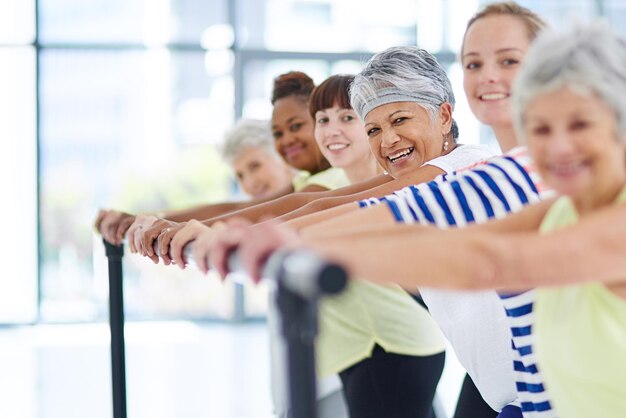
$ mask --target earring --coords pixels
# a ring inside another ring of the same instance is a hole
[[[449,146],[449,142],[447,141],[445,141],[443,145],[443,150],[446,151],[448,150]]]

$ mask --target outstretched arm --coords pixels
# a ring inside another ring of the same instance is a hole
[[[527,229],[521,225],[531,226],[532,216],[540,216],[543,204],[531,207],[510,218],[460,230],[443,231],[412,225],[386,228],[384,232],[358,231],[338,237],[306,239],[307,244],[334,260],[345,264],[353,275],[377,281],[394,281],[409,289],[415,289],[417,285],[471,290],[491,288],[508,289],[521,289],[540,286],[559,286],[590,281],[601,281],[613,286],[623,286],[626,282],[626,223],[622,221],[626,216],[626,205],[622,204],[587,216],[574,226],[545,235]]]
[[[528,207],[521,211],[506,218],[460,229],[443,230],[430,226],[396,224],[387,207],[382,205],[364,209],[352,214],[303,230],[302,236],[307,244],[336,261],[345,264],[354,275],[378,282],[393,281],[411,290],[420,285],[449,288],[475,289],[480,288],[500,287],[493,278],[503,264],[510,268],[510,261],[516,261],[507,256],[511,245],[502,236],[536,230],[552,202],[546,201]],[[527,289],[528,283],[521,282],[514,287]],[[512,285],[508,282],[501,285]]]
[[[373,197],[380,198],[385,196],[410,185],[428,182],[434,179],[445,172],[436,166],[425,165],[409,175],[397,179],[393,179],[389,181],[371,188],[360,190],[354,193],[321,198],[317,199],[298,209],[280,216],[277,220],[283,222],[287,221],[318,212],[344,205],[349,204]]]

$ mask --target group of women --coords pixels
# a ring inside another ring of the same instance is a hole
[[[276,79],[271,127],[278,152],[289,166],[309,173],[273,195],[246,203],[218,204],[160,216],[101,211],[95,224],[106,239],[117,244],[126,236],[132,251],[184,267],[183,247],[193,239],[193,258],[204,272],[211,266],[226,276],[225,256],[236,247],[250,275],[256,280],[267,255],[280,248],[306,247],[346,266],[352,279],[347,292],[320,305],[320,335],[316,345],[319,377],[339,373],[349,417],[430,417],[435,390],[444,363],[444,334],[468,373],[457,407],[455,417],[626,417],[626,264],[620,237],[620,204],[626,196],[626,43],[601,22],[552,33],[536,14],[512,2],[488,4],[468,22],[460,58],[463,67],[465,95],[476,118],[492,128],[504,154],[493,157],[485,147],[463,144],[462,130],[453,118],[455,97],[445,71],[430,53],[414,47],[393,47],[375,55],[357,76],[332,76],[314,89],[303,73],[290,73]],[[335,409],[327,416],[341,416]]]

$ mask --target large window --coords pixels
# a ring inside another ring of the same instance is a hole
[[[34,1],[13,2],[0,0],[0,108],[0,134],[2,150],[0,154],[0,188],[3,194],[3,202],[0,206],[0,216],[4,221],[5,237],[0,244],[0,250],[4,257],[0,279],[0,323],[29,322],[36,320],[37,310],[37,271],[38,267],[37,238],[37,143],[36,75],[35,26]]]
[[[224,132],[239,116],[269,118],[271,111],[269,100],[273,77],[289,70],[307,71],[317,83],[332,73],[357,73],[371,54],[393,45],[416,44],[434,53],[448,69],[457,97],[456,116],[464,143],[484,142],[497,149],[492,133],[471,115],[462,91],[462,72],[456,61],[467,19],[485,0],[388,0],[382,3],[352,0],[55,0],[0,0],[0,133],[3,138],[0,169],[4,203],[0,209],[8,239],[1,244],[5,260],[0,278],[0,323],[43,321],[87,321],[105,318],[107,294],[106,266],[102,246],[90,226],[99,207],[113,207],[132,212],[157,210],[225,199],[237,192],[227,167],[222,163],[218,149]],[[264,313],[264,288],[221,283],[216,277],[153,265],[140,257],[125,256],[126,307],[131,317],[241,318]],[[620,31],[626,7],[622,0],[523,0],[519,2],[531,8],[556,25],[576,17],[581,21],[602,14]]]

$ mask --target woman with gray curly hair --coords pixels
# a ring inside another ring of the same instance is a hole
[[[277,153],[274,146],[274,141],[270,127],[270,122],[266,120],[240,119],[225,135],[222,150],[222,155],[225,160],[232,168],[240,185],[244,192],[253,198],[259,199],[274,195],[280,195],[291,188],[293,178],[297,175],[297,171],[287,165]]]

